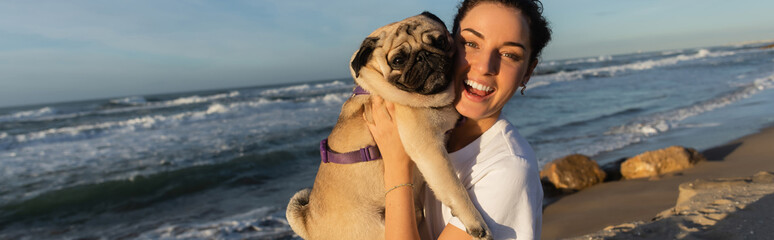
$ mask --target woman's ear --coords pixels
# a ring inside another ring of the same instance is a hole
[[[520,84],[520,87],[522,87],[521,91],[521,95],[524,95],[524,92],[526,88],[526,85],[530,79],[534,70],[538,64],[538,60],[536,59],[529,65],[527,70]]]
[[[527,70],[521,84],[522,87],[526,86],[527,83],[530,79],[535,69],[538,64],[539,60],[535,59],[530,65]]]

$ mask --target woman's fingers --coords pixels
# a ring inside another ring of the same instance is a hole
[[[391,114],[388,109],[384,108],[387,106],[392,106],[392,103],[384,101],[381,97],[377,96],[372,96],[371,101],[371,109],[373,117],[375,122],[378,121],[377,125],[380,125],[381,123],[390,124],[392,119]]]
[[[393,117],[395,112],[395,107],[393,103],[391,102],[384,102],[384,105],[390,117],[390,119],[392,119],[392,115]]]

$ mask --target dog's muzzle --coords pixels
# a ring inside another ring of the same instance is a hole
[[[450,69],[450,63],[451,59],[447,56],[426,51],[421,51],[416,54],[412,65],[404,73],[401,77],[396,80],[393,84],[402,90],[427,95],[439,93],[446,89],[450,85],[451,79],[446,77]]]

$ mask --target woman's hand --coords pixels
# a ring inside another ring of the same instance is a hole
[[[401,141],[396,122],[394,121],[395,111],[395,107],[393,103],[384,101],[380,96],[371,96],[371,113],[373,120],[373,124],[366,120],[369,129],[381,153],[385,166],[385,187],[391,187],[396,185],[388,181],[387,173],[393,173],[396,171],[401,171],[409,170],[408,175],[410,175],[410,171],[413,166],[411,160],[405,151]],[[405,182],[399,182],[397,184],[407,183]]]
[[[395,111],[395,105],[377,96],[371,96],[371,111],[373,123],[369,122],[364,114],[368,127],[378,146],[382,156],[384,165],[384,181],[385,191],[385,239],[389,240],[396,239],[419,239],[419,235],[416,222],[413,191],[413,187],[405,185],[412,183],[412,175],[413,163],[406,153],[401,141],[396,122],[394,121]]]

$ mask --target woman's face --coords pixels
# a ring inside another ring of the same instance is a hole
[[[460,30],[455,39],[455,43],[458,47],[453,78],[456,92],[455,106],[458,112],[464,116],[475,120],[498,117],[503,107],[512,96],[519,86],[526,84],[537,61],[530,66],[529,61],[529,29],[527,21],[522,15],[520,10],[493,3],[481,3],[471,9],[460,22]]]

